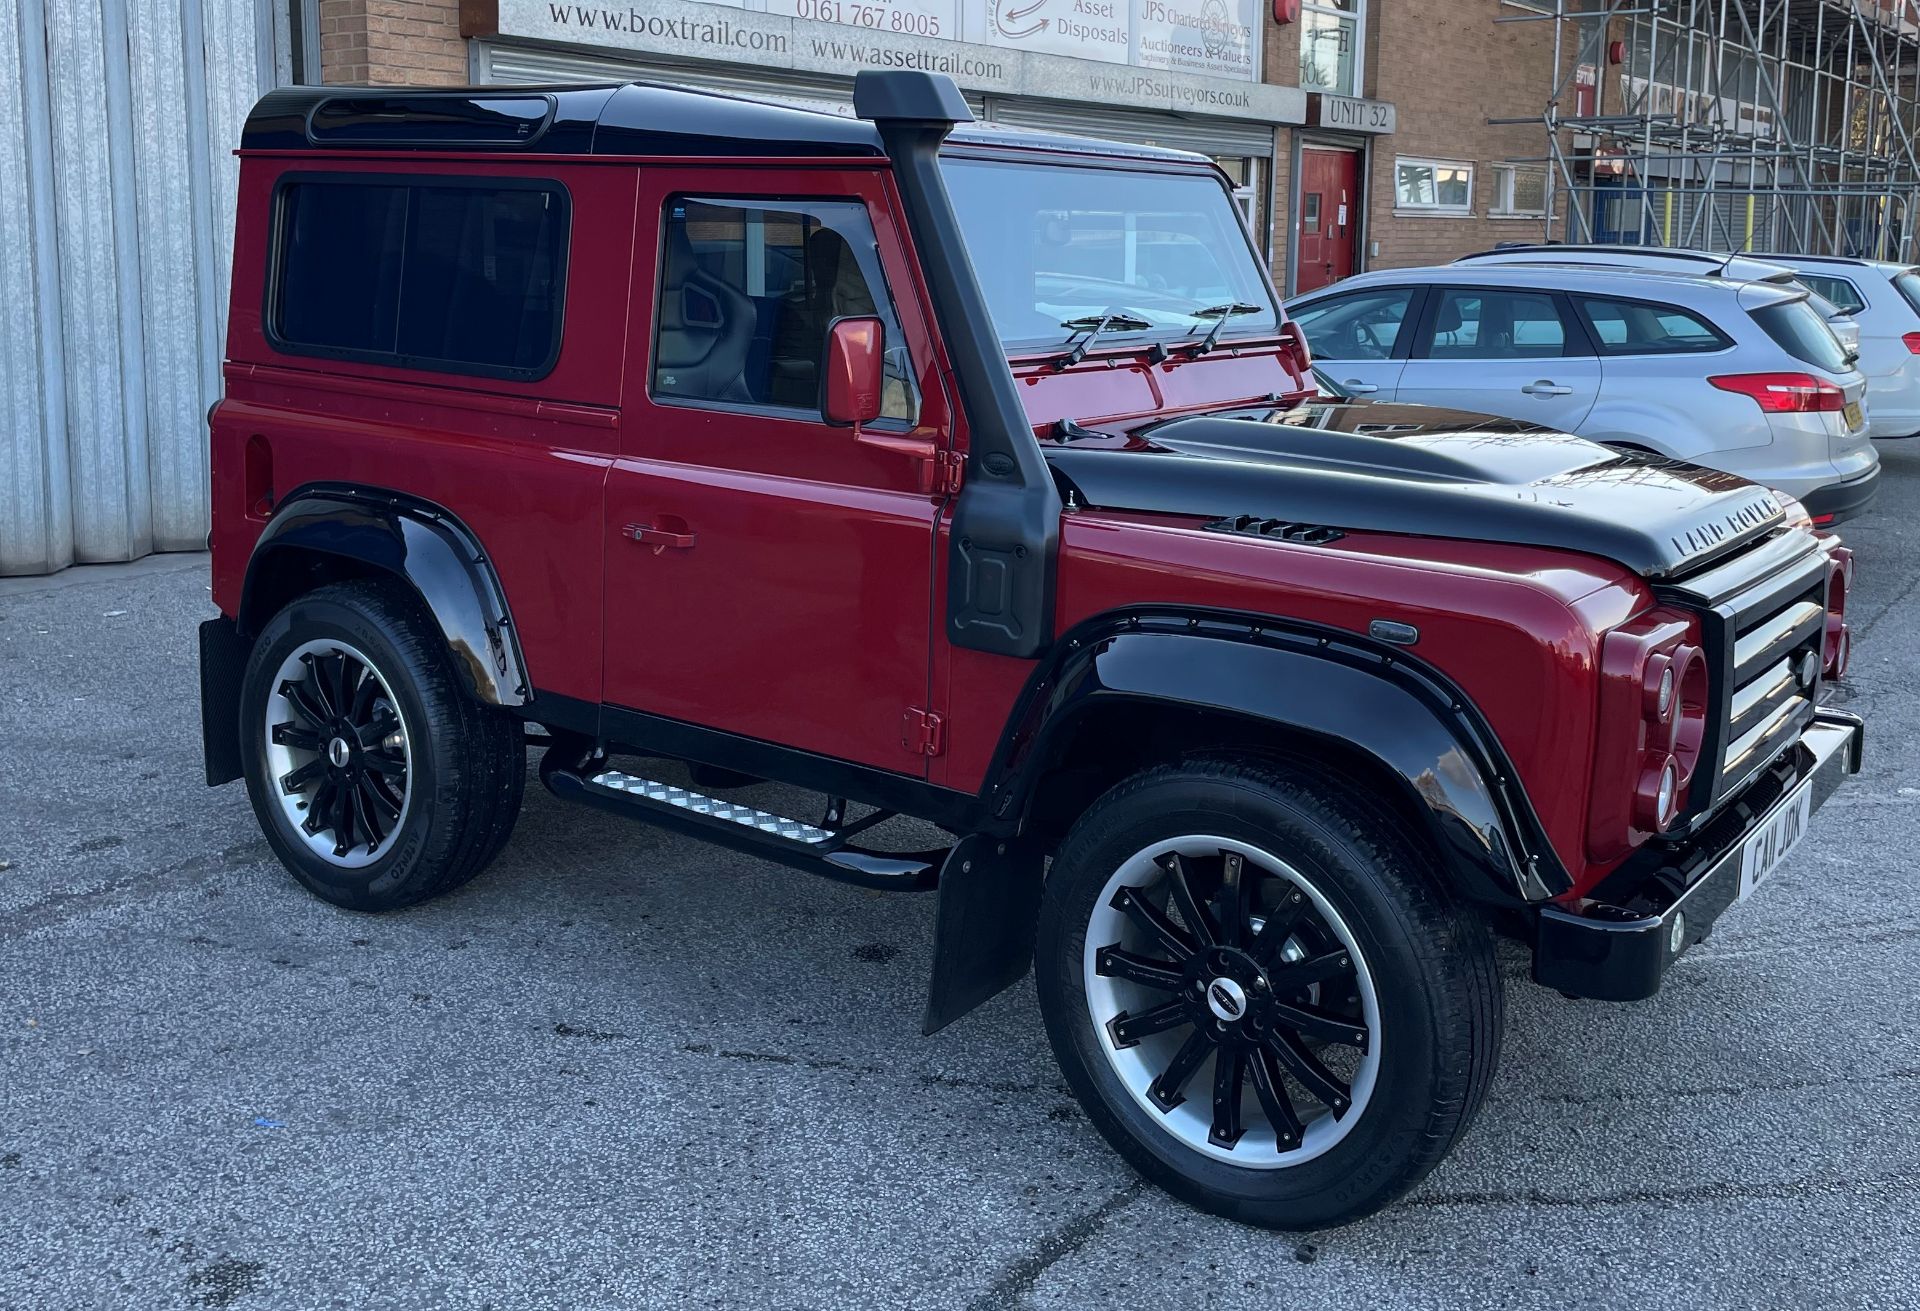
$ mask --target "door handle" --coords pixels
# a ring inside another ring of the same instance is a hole
[[[654,546],[656,553],[665,548],[690,549],[696,544],[696,535],[690,531],[678,531],[645,524],[631,523],[622,528],[623,535],[638,543]]]
[[[1379,390],[1378,385],[1364,383],[1357,379],[1342,381],[1341,386],[1346,390],[1357,395],[1371,394]]]
[[[1574,390],[1568,386],[1556,385],[1551,380],[1543,379],[1519,388],[1523,393],[1541,397],[1551,397],[1569,395]]]

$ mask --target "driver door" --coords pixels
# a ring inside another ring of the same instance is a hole
[[[754,194],[742,194],[737,170],[655,166],[641,171],[634,305],[640,330],[632,333],[622,449],[607,482],[605,697],[616,737],[619,708],[840,760],[924,776],[929,757],[902,739],[905,715],[939,709],[928,702],[934,529],[942,498],[929,492],[925,462],[909,454],[916,443],[945,445],[951,432],[926,326],[877,173],[819,170],[754,173]],[[877,315],[885,324],[888,369],[881,419],[859,432],[825,423],[820,408],[820,365],[830,322],[847,315]]]
[[[1414,324],[1418,321],[1420,289],[1404,287],[1372,287],[1322,298],[1291,308],[1288,314],[1305,331],[1314,360],[1332,381],[1359,398],[1379,401],[1396,400]]]

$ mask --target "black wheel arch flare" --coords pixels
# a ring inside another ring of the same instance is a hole
[[[1043,776],[1063,755],[1091,713],[1126,703],[1172,705],[1232,715],[1285,734],[1290,741],[1344,743],[1398,782],[1451,880],[1474,901],[1510,908],[1540,902],[1573,885],[1490,725],[1463,692],[1439,671],[1401,648],[1321,625],[1205,608],[1153,607],[1102,614],[1076,625],[1032,676],[996,751],[983,794],[997,823],[1028,823]]]
[[[252,637],[276,608],[285,584],[284,568],[301,558],[327,556],[398,578],[411,586],[437,624],[467,691],[484,704],[515,707],[528,703],[532,690],[501,582],[475,534],[447,509],[403,493],[348,484],[314,483],[297,488],[281,502],[255,544],[247,565],[236,622],[241,636]]]

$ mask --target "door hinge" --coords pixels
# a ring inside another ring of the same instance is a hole
[[[961,452],[940,449],[933,454],[930,476],[931,486],[929,490],[935,495],[948,496],[957,494],[961,489],[964,477],[965,457]]]
[[[904,748],[913,754],[931,757],[938,756],[943,749],[943,719],[940,715],[924,710],[915,708],[904,711],[902,723],[902,740]]]

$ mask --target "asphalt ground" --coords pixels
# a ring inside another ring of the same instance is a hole
[[[239,787],[201,784],[193,626],[210,613],[204,558],[180,556],[0,584],[0,1309],[225,1307],[1251,1307],[1920,1307],[1920,885],[1920,686],[1920,442],[1888,445],[1878,508],[1845,530],[1858,553],[1855,671],[1835,697],[1869,716],[1868,771],[1830,802],[1786,868],[1679,965],[1659,998],[1629,1006],[1569,1001],[1530,985],[1521,953],[1508,949],[1506,1055],[1481,1119],[1453,1156],[1402,1204],[1350,1228],[1306,1236],[1255,1231],[1195,1213],[1136,1181],[1082,1118],[1056,1073],[1027,983],[930,1040],[917,1035],[931,940],[933,901],[851,889],[556,801],[536,785],[501,861],[459,893],[402,914],[370,918],[333,909],[300,891],[269,856]],[[747,793],[772,810],[790,803],[779,788]]]

